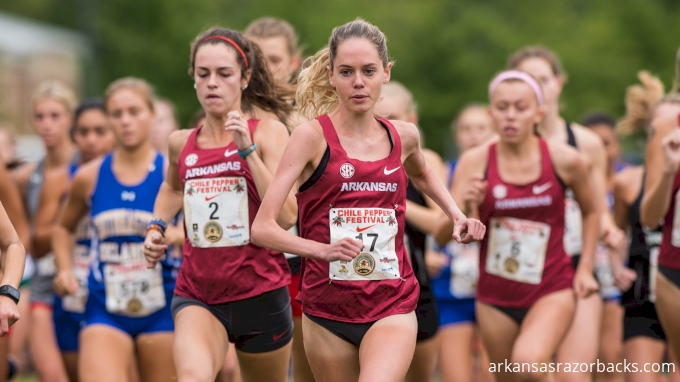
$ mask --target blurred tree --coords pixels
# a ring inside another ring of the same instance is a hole
[[[1,10],[84,31],[92,37],[100,58],[88,74],[88,95],[101,94],[106,85],[116,78],[129,75],[145,78],[155,85],[158,93],[175,101],[185,122],[199,106],[187,72],[189,44],[197,34],[211,26],[218,25],[241,30],[253,19],[267,15],[287,19],[296,27],[309,55],[326,44],[332,28],[359,16],[379,26],[387,35],[391,56],[396,62],[392,77],[412,89],[419,106],[421,126],[428,146],[448,156],[456,154],[448,126],[461,107],[470,102],[486,100],[486,87],[493,74],[504,68],[508,55],[525,45],[542,44],[558,52],[570,77],[562,96],[564,117],[574,120],[595,109],[621,116],[624,110],[623,99],[626,86],[636,81],[636,72],[644,68],[660,76],[669,89],[674,75],[674,59],[680,33],[680,2],[673,0],[652,0],[645,2],[630,0],[526,0],[519,2],[514,0],[377,0],[370,2],[362,0],[259,0],[251,1],[219,0],[115,0],[23,0],[19,2],[0,1]],[[637,139],[627,141],[626,149],[639,149]]]

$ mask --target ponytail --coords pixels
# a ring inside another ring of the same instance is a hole
[[[626,115],[617,123],[617,131],[622,134],[632,134],[638,129],[647,127],[654,107],[664,96],[665,89],[663,84],[657,77],[653,76],[647,71],[639,71],[638,77],[642,85],[638,84],[632,85],[628,87],[625,98],[626,110]]]
[[[310,120],[334,110],[338,105],[339,99],[335,89],[331,86],[327,69],[330,65],[330,49],[326,47],[307,60],[305,67],[300,73],[298,79],[298,86],[295,98],[298,109],[298,113],[303,117]]]

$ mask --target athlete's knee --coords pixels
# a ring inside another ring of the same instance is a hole
[[[542,363],[548,362],[543,357],[528,349],[521,349],[513,352],[511,360],[516,381],[523,381],[527,382],[542,381],[546,376],[545,368],[541,368]]]
[[[216,374],[212,368],[208,367],[201,367],[201,365],[181,365],[177,364],[177,378],[179,382],[212,382],[215,380]]]

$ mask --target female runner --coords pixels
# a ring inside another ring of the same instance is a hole
[[[301,299],[303,310],[303,330],[306,353],[317,381],[402,381],[415,351],[417,324],[414,312],[419,297],[417,281],[408,260],[403,241],[407,180],[407,172],[415,185],[436,202],[455,223],[454,237],[459,241],[466,230],[465,242],[483,238],[484,227],[477,221],[467,219],[460,211],[435,173],[426,162],[420,149],[418,130],[414,125],[399,121],[375,120],[373,109],[380,96],[382,84],[388,83],[392,65],[389,61],[385,36],[378,28],[362,20],[355,20],[333,30],[328,46],[314,56],[310,67],[301,72],[296,99],[301,115],[310,120],[295,129],[273,182],[253,226],[253,238],[259,245],[303,256]],[[277,224],[276,219],[296,180],[300,186],[298,194],[301,238],[288,233]]]
[[[556,54],[543,47],[526,47],[514,53],[508,60],[508,69],[517,69],[527,72],[540,82],[545,98],[545,116],[538,126],[538,134],[546,140],[561,143],[567,143],[579,150],[590,169],[588,175],[597,202],[595,206],[600,214],[599,236],[604,245],[613,249],[621,249],[625,244],[625,235],[614,223],[611,215],[606,206],[606,182],[607,164],[603,146],[598,137],[586,128],[564,120],[560,115],[559,98],[567,77]],[[578,362],[585,363],[595,362],[598,354],[602,320],[603,301],[596,293],[588,298],[578,299],[575,319],[557,354],[556,361],[568,363]],[[564,239],[565,250],[572,259],[576,270],[583,246],[582,229],[580,222],[580,211],[572,196],[573,192],[567,189],[565,238]],[[559,382],[574,381],[589,381],[590,372],[582,373],[558,373]]]
[[[59,261],[58,289],[74,296],[81,290],[72,265],[72,243],[78,223],[88,214],[93,228],[94,257],[87,285],[89,294],[85,308],[84,326],[79,336],[79,377],[81,381],[129,381],[132,359],[136,353],[140,378],[144,381],[167,381],[175,377],[171,351],[173,325],[170,310],[170,303],[179,259],[169,258],[160,266],[148,269],[142,251],[146,226],[152,217],[153,202],[163,180],[164,158],[151,146],[150,131],[154,118],[152,89],[145,81],[134,78],[122,78],[109,85],[105,95],[105,105],[110,124],[116,136],[117,148],[103,158],[90,161],[77,170],[60,223],[53,231],[53,249]],[[182,241],[182,233],[169,230],[166,235],[171,242]]]
[[[301,49],[298,44],[298,36],[293,26],[284,20],[278,18],[266,17],[251,22],[244,33],[250,40],[259,45],[267,62],[267,66],[274,79],[280,84],[297,85],[297,76],[301,62]],[[299,292],[301,257],[291,254],[285,254],[291,271],[291,281],[288,285],[294,324],[292,352],[293,379],[297,382],[314,382],[314,378],[304,349],[302,331],[302,311],[300,303],[295,299]],[[289,131],[298,123],[297,113],[293,112],[289,120],[294,122],[289,123]],[[290,230],[295,234],[299,233],[297,225]],[[293,104],[293,96],[286,100]]]
[[[678,198],[680,186],[680,114],[676,107],[667,113],[658,113],[648,130],[649,141],[647,145],[645,160],[645,168],[644,193],[640,208],[640,218],[642,225],[652,230],[662,225],[662,239],[657,260],[658,268],[654,288],[656,310],[671,351],[676,357],[680,352],[680,242],[678,232],[680,217]],[[674,366],[678,368],[677,361]]]
[[[438,314],[435,303],[430,278],[427,272],[424,257],[430,246],[426,244],[426,236],[434,231],[436,224],[442,213],[438,206],[415,187],[409,179],[406,194],[407,199],[406,206],[405,245],[413,271],[419,283],[420,293],[416,310],[416,317],[418,324],[418,331],[416,347],[413,359],[406,376],[405,381],[429,381],[432,377],[436,366],[439,344],[437,333],[438,329]],[[415,103],[411,92],[401,84],[397,82],[390,82],[382,86],[380,101],[376,103],[374,113],[377,118],[383,117],[400,121],[417,124],[418,116]],[[423,153],[427,162],[441,180],[443,179],[444,165],[438,154],[430,150],[422,149]]]
[[[655,305],[656,297],[655,286],[658,269],[659,246],[662,240],[661,226],[651,230],[640,223],[640,205],[644,194],[645,170],[643,166],[627,167],[614,177],[614,207],[616,221],[622,229],[630,228],[631,240],[626,267],[622,258],[618,263],[613,261],[613,268],[617,284],[624,292],[622,301],[625,311],[623,323],[624,331],[624,357],[628,362],[640,365],[662,363],[666,349],[666,336],[660,322]],[[645,74],[639,75],[646,87],[636,86],[629,88],[626,98],[627,116],[619,125],[620,130],[630,133],[639,128],[655,124],[657,119],[680,114],[680,97],[675,95],[656,101],[663,93],[663,84],[657,79]],[[631,382],[657,382],[662,374],[651,369],[636,373],[629,373],[624,377]],[[680,381],[680,372],[669,373],[672,381]],[[661,89],[660,94],[655,94],[654,88]]]
[[[28,215],[35,233],[37,221],[43,219],[39,214],[45,216],[46,220],[54,219],[54,212],[40,210],[39,205],[43,181],[46,177],[67,172],[70,165],[78,162],[78,155],[69,134],[72,123],[73,112],[77,105],[77,101],[71,89],[59,82],[50,81],[40,84],[33,97],[32,104],[33,108],[32,121],[45,146],[46,156],[36,165],[21,166],[16,175],[20,191],[24,197]],[[30,312],[30,335],[29,339],[32,362],[39,380],[47,382],[66,382],[68,377],[65,370],[56,339],[52,316],[52,309],[54,292],[52,283],[56,271],[53,254],[49,252],[50,242],[49,237],[33,236],[31,245],[31,255],[35,261],[36,270],[31,279]]]
[[[623,362],[623,322],[624,310],[621,304],[622,291],[615,285],[610,252],[616,253],[604,245],[597,243],[594,265],[595,275],[600,287],[599,292],[603,300],[603,308],[600,346],[598,354],[598,359],[601,363],[616,364]],[[614,206],[613,189],[614,178],[617,173],[623,170],[626,166],[621,160],[621,147],[616,129],[616,122],[610,115],[596,112],[587,116],[581,121],[581,125],[589,129],[599,137],[604,146],[607,159],[606,187],[607,197],[607,208],[612,214]],[[603,372],[598,371],[597,379],[604,382],[620,380],[621,373],[610,369]],[[619,252],[626,251],[623,247]]]
[[[89,101],[81,104],[74,112],[74,124],[71,130],[71,136],[76,144],[83,164],[110,151],[113,147],[115,140],[113,133],[107,123],[103,101]],[[57,344],[61,353],[69,380],[77,381],[78,355],[78,335],[83,318],[84,302],[76,298],[67,298],[63,300],[56,295],[53,306],[53,318]],[[39,212],[36,220],[35,241],[46,241],[45,245],[51,252],[51,243],[53,228],[57,220],[58,212],[69,190],[69,184],[77,168],[74,163],[68,170],[45,176],[40,197]],[[91,234],[87,218],[79,224],[76,236],[77,245],[74,252],[75,267],[74,272],[80,284],[85,286],[89,269],[90,258],[89,253]]]
[[[574,315],[576,298],[584,298],[598,289],[592,273],[598,218],[587,177],[586,167],[578,153],[566,145],[546,141],[535,135],[534,129],[544,115],[542,91],[537,81],[526,72],[508,71],[495,76],[489,87],[490,106],[489,111],[500,137],[496,143],[479,146],[464,153],[458,162],[453,185],[453,197],[466,200],[466,206],[478,213],[483,223],[489,227],[489,235],[481,242],[480,273],[477,291],[476,313],[482,336],[497,381],[520,380],[539,380],[552,371],[544,368],[505,368],[504,362],[538,364],[548,364],[563,339]],[[584,245],[581,262],[575,273],[563,247],[565,189],[572,188],[582,211]]]
[[[183,251],[184,261],[179,273],[172,306],[176,329],[173,353],[180,381],[212,381],[222,368],[229,342],[235,343],[243,381],[286,381],[293,327],[288,294],[289,272],[284,255],[258,246],[250,241],[250,227],[288,140],[288,133],[281,121],[246,119],[241,116],[257,107],[284,120],[291,108],[281,96],[282,90],[272,79],[259,48],[236,31],[215,27],[198,36],[192,44],[189,73],[194,80],[198,98],[207,115],[206,122],[202,127],[173,133],[169,142],[170,163],[167,178],[158,195],[154,209],[155,218],[147,233],[145,254],[151,265],[162,258],[166,247],[161,241],[166,222],[184,206],[186,237]],[[295,223],[297,212],[294,197],[290,195],[279,217],[279,223],[288,228]]]
[[[493,376],[488,371],[488,357],[481,343],[475,317],[475,297],[479,271],[479,243],[462,244],[450,240],[451,227],[440,227],[435,232],[435,238],[441,241],[441,251],[427,251],[426,261],[433,277],[432,282],[439,318],[440,347],[439,366],[443,382],[469,382],[473,380],[492,380]],[[455,138],[460,153],[485,143],[497,135],[486,106],[479,104],[470,104],[462,109],[453,124]],[[451,189],[457,161],[448,162],[447,183]],[[477,368],[471,348],[477,350]],[[480,378],[475,378],[476,372]]]

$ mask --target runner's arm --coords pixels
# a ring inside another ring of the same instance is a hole
[[[21,242],[26,248],[30,247],[30,230],[28,218],[27,218],[19,189],[12,176],[5,166],[4,162],[0,161],[0,201],[5,207],[6,213],[9,217],[11,223],[16,231]]]
[[[420,147],[420,136],[416,127],[412,124],[394,120],[394,125],[398,128],[402,144],[402,159],[405,171],[415,186],[429,197],[442,209],[453,225],[453,237],[457,240],[468,242],[482,239],[486,229],[478,220],[468,219],[459,208],[450,193],[437,174],[428,164]],[[468,229],[468,235],[464,239],[457,237]]]
[[[26,254],[25,249],[20,240],[4,207],[4,205],[0,204],[0,253],[2,253],[2,279],[0,285],[10,285],[18,289],[23,276]]]
[[[292,234],[282,228],[277,222],[277,218],[293,186],[307,165],[320,158],[322,154],[318,153],[319,143],[323,138],[320,132],[312,124],[317,122],[307,122],[296,128],[291,135],[289,142],[284,151],[281,161],[252,225],[251,232],[252,242],[256,245],[282,252],[294,254],[304,257],[317,258],[328,261],[337,260],[344,260],[349,261],[357,256],[364,244],[357,240],[345,238],[331,245],[302,238]]]
[[[673,185],[677,170],[666,164],[662,142],[665,138],[676,130],[676,125],[674,120],[664,120],[656,123],[650,128],[650,137],[647,146],[645,161],[646,174],[644,187],[645,191],[641,205],[640,216],[642,224],[654,230],[665,217],[670,207]]]
[[[593,272],[594,260],[595,252],[598,239],[600,212],[596,204],[596,200],[599,200],[599,195],[594,195],[587,168],[582,158],[578,152],[570,147],[559,144],[550,145],[551,151],[551,158],[556,167],[557,173],[569,188],[573,190],[575,199],[581,209],[582,221],[582,235],[583,245],[578,270],[590,274]]]
[[[168,160],[166,176],[160,188],[155,201],[153,213],[154,217],[162,219],[166,222],[170,222],[183,207],[183,194],[178,167],[178,162],[180,154],[184,147],[190,134],[190,130],[181,130],[172,133],[168,139]]]
[[[89,210],[87,201],[91,194],[101,163],[101,159],[95,159],[80,167],[76,173],[71,188],[71,190],[57,223],[53,229],[52,234],[52,251],[55,256],[55,260],[58,271],[57,279],[61,279],[65,275],[71,280],[75,281],[75,279],[72,274],[72,256],[74,245],[74,233],[80,220],[85,216]],[[73,289],[77,290],[78,286],[76,281]]]
[[[287,129],[282,123],[269,119],[261,122],[255,132],[255,137],[258,147],[256,152],[245,158],[251,171],[260,197],[262,200],[271,184],[274,175],[282,159],[286,145],[289,139],[289,134]],[[297,222],[297,205],[295,197],[291,190],[287,196],[280,212],[277,218],[277,223],[285,229],[291,228]]]
[[[426,206],[422,206],[407,199],[406,218],[407,222],[423,233],[428,234],[433,234],[438,227],[440,219],[445,217],[441,210],[431,198],[424,196]],[[443,163],[437,154],[429,150],[423,150],[425,159],[438,176],[443,180]]]
[[[32,256],[35,258],[40,258],[48,254],[51,250],[52,231],[57,221],[59,211],[63,196],[67,193],[69,179],[67,171],[65,170],[46,175],[41,188],[40,200],[34,224],[35,228],[32,244]]]

